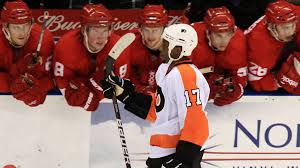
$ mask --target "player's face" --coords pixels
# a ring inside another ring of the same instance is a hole
[[[229,31],[227,32],[211,32],[210,34],[210,38],[212,46],[216,48],[219,51],[224,51],[227,47],[234,33],[235,32]]]
[[[94,51],[98,51],[102,49],[105,45],[110,34],[110,30],[108,26],[106,27],[96,27],[90,26],[88,29],[87,34],[88,38],[88,42],[90,49]]]
[[[8,24],[8,28],[7,29],[10,34],[12,42],[17,45],[22,46],[24,46],[26,43],[29,37],[30,33],[31,26],[31,22],[27,22],[29,23],[21,24]]]
[[[168,63],[169,59],[170,61],[168,54],[169,51],[168,50],[169,42],[163,39],[162,41],[162,45],[160,49],[160,58],[161,58],[163,63]]]
[[[296,31],[296,23],[294,22],[292,23],[288,23],[277,25],[276,24],[276,28],[278,35],[278,39],[283,40],[281,41],[287,42],[293,40],[294,35]]]
[[[149,48],[155,48],[161,41],[161,36],[163,32],[164,28],[162,27],[142,27],[141,30],[141,32],[143,36],[145,45]]]

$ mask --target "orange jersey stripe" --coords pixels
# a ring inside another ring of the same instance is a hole
[[[150,142],[151,146],[157,146],[163,148],[176,148],[178,141],[180,137],[180,135],[165,135],[159,134],[161,135],[152,135],[150,139]]]
[[[150,93],[151,97],[152,95],[152,100],[150,108],[147,116],[146,120],[150,122],[154,122],[156,119],[157,118],[156,113],[155,107],[156,105],[156,97],[154,93]]]
[[[208,121],[206,116],[202,109],[202,105],[196,104],[197,100],[196,101],[196,96],[192,94],[192,90],[194,89],[198,89],[198,87],[196,84],[197,80],[196,75],[196,73],[192,67],[188,64],[183,64],[176,67],[178,68],[178,69],[181,75],[181,76],[185,91],[188,91],[190,96],[190,100],[192,104],[190,107],[187,107],[186,116],[184,124],[184,126],[181,131],[181,135],[180,140],[188,141],[189,142],[202,146],[208,137]]]

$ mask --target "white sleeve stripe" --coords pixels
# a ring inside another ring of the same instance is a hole
[[[91,83],[97,90],[102,91],[103,91],[102,87],[99,85],[98,84],[93,78],[91,78],[89,79]]]
[[[84,108],[86,111],[89,107],[92,100],[94,96],[92,92],[90,92],[88,98],[84,107]]]
[[[255,74],[249,73],[248,74],[248,80],[251,81],[256,81],[261,79],[264,77],[253,75]]]

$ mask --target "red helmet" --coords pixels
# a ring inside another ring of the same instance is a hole
[[[104,26],[108,26],[111,25],[112,21],[112,16],[109,11],[104,5],[100,4],[88,4],[83,7],[83,10],[81,14],[81,24],[84,25]]]
[[[223,32],[230,31],[235,29],[235,21],[229,10],[226,7],[222,6],[223,7],[213,8],[209,8],[206,13],[206,15],[204,18],[204,22],[208,30],[214,32]]]
[[[162,5],[146,5],[143,10],[143,13],[141,19],[141,24],[148,27],[153,27],[166,26],[168,23],[168,17],[167,12]]]
[[[23,1],[19,0],[17,1],[7,1],[4,6],[2,10],[1,17],[2,22],[6,23],[17,24],[23,24],[32,21],[33,17],[31,11],[28,7]]]
[[[285,1],[276,1],[278,2],[271,3],[267,6],[265,14],[266,16],[267,22],[275,24],[278,24],[289,23],[297,20],[297,17],[292,6],[292,5]]]

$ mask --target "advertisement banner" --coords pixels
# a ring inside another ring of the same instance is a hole
[[[12,164],[19,168],[97,168],[101,167],[110,168],[116,168],[125,167],[121,144],[112,104],[110,100],[103,100],[97,110],[93,113],[87,112],[79,108],[70,107],[61,95],[49,95],[43,105],[33,108],[27,107],[21,102],[16,100],[10,95],[0,95],[0,168]],[[300,168],[300,121],[299,116],[300,102],[300,96],[244,96],[241,100],[231,105],[220,107],[208,103],[206,110],[208,114],[210,129],[210,137],[204,146],[205,152],[201,168]],[[124,110],[123,105],[119,104],[129,154],[133,168],[145,168],[145,162],[148,156],[150,124],[143,120]]]
[[[205,151],[202,164],[202,168],[300,168],[300,120],[299,116],[300,108],[300,96],[244,96],[241,100],[233,104],[222,107],[215,106],[211,103],[207,104],[207,109],[210,127],[210,136],[204,147]],[[90,159],[90,168],[96,168],[101,167],[110,168],[125,167],[117,126],[115,120],[113,108],[111,102],[104,102],[96,112],[92,114],[91,148]],[[130,113],[124,110],[122,105],[120,105],[122,120],[130,158],[134,168],[145,168],[145,162],[148,156],[149,134],[150,125],[146,122],[136,117]]]
[[[41,24],[44,19],[44,12],[49,12],[49,18],[47,22],[47,27],[53,34],[57,38],[61,36],[69,30],[75,29],[80,27],[80,18],[81,10],[41,10],[37,9],[32,11],[36,22]],[[117,10],[110,10],[113,17],[113,22],[112,27],[116,33],[121,35],[125,33],[126,31],[134,29],[139,27],[139,23],[141,14],[142,14],[142,10],[138,9],[132,9],[128,10],[124,9]],[[180,22],[182,11],[169,11],[169,24],[172,24]]]

